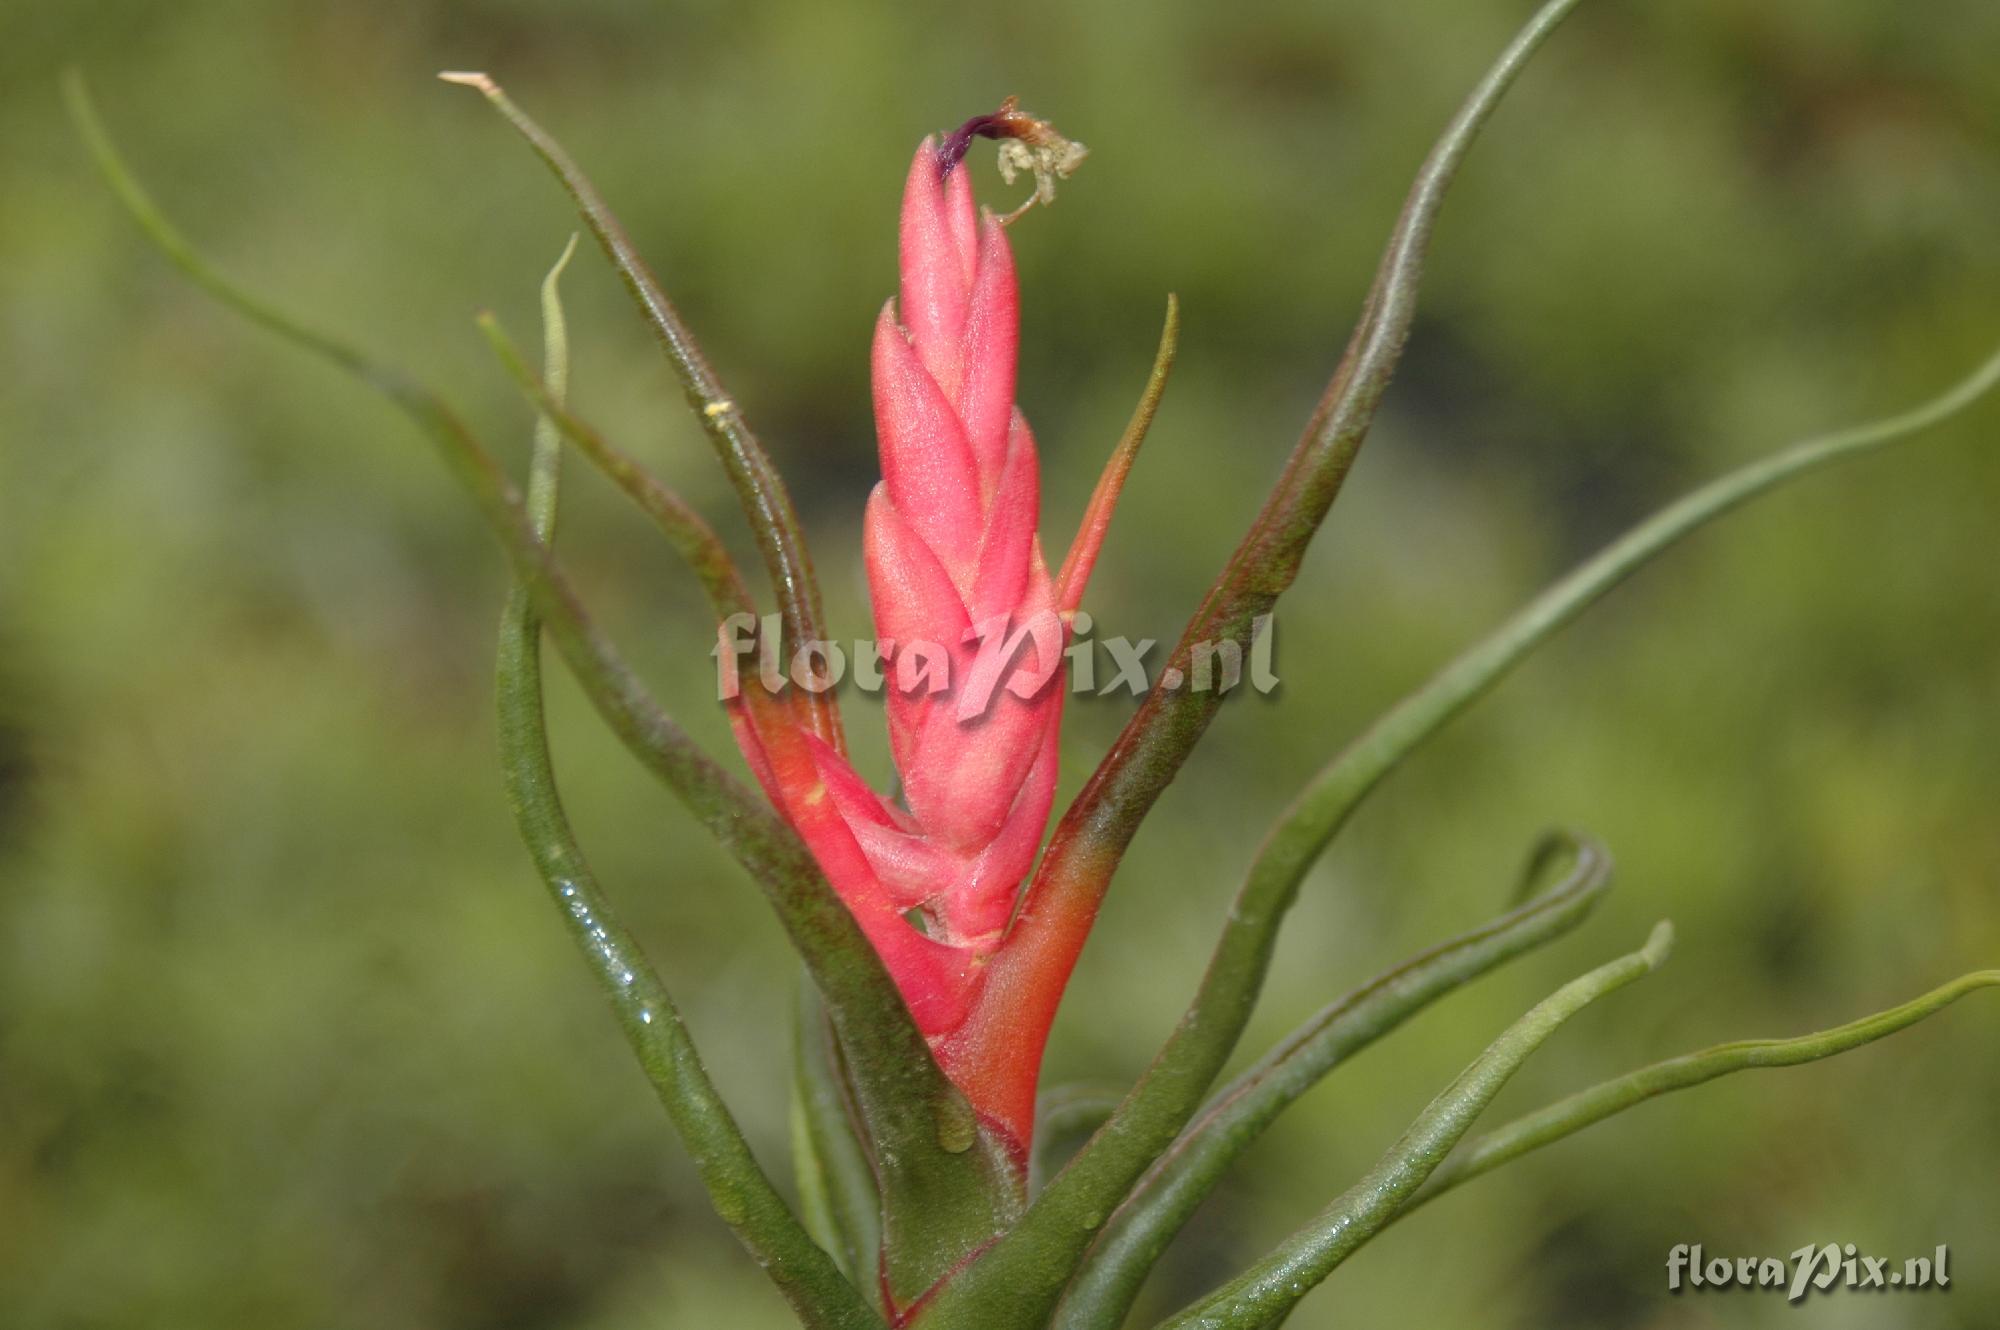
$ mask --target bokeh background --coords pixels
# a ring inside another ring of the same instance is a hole
[[[432,82],[438,68],[488,68],[565,139],[621,210],[794,483],[841,632],[866,631],[857,523],[874,471],[864,348],[892,279],[896,191],[914,140],[1016,93],[1095,150],[1057,205],[1015,228],[1026,305],[1021,399],[1042,440],[1050,538],[1061,543],[1142,379],[1167,290],[1185,302],[1181,364],[1089,599],[1105,631],[1170,640],[1269,483],[1345,337],[1412,165],[1528,4],[1483,0],[909,6],[872,2],[0,0],[0,1323],[20,1328],[499,1330],[781,1326],[785,1313],[716,1219],[516,847],[496,776],[488,656],[505,581],[499,556],[422,442],[365,392],[208,305],[147,248],[89,171],[57,108],[57,71],[83,65],[117,134],[171,211],[235,274],[439,382],[518,461],[529,422],[468,322],[485,305],[530,336],[536,283],[572,228],[559,193],[476,96]],[[1050,1052],[1048,1082],[1129,1080],[1182,1007],[1262,824],[1342,739],[1561,568],[1687,485],[1813,430],[1902,407],[1959,376],[2000,338],[2000,11],[1986,0],[1602,0],[1557,37],[1497,117],[1442,220],[1421,323],[1373,438],[1280,621],[1280,698],[1233,703],[1135,846],[1079,971]],[[1495,1119],[1643,1061],[1725,1038],[1819,1029],[2000,960],[2000,406],[1990,404],[1898,452],[1821,476],[1729,519],[1618,592],[1392,779],[1312,877],[1248,1048],[1395,958],[1490,915],[1542,827],[1587,826],[1619,855],[1619,888],[1584,931],[1445,1002],[1293,1109],[1163,1264],[1143,1325],[1260,1253],[1345,1185],[1475,1050],[1538,995],[1674,917],[1682,947],[1666,971],[1577,1019],[1511,1085]],[[1306,1303],[1292,1325],[1982,1327],[2000,1324],[2000,1009],[1980,994],[1916,1030],[1829,1064],[1731,1081],[1634,1112],[1471,1187],[1376,1242]],[[789,957],[757,895],[559,680],[552,700],[560,766],[584,841],[664,971],[769,1167],[782,1173]],[[574,468],[563,540],[595,607],[689,726],[724,750],[692,581],[606,485]],[[661,362],[602,262],[588,254],[569,278],[578,404],[741,537],[729,497]],[[1798,1310],[1767,1294],[1669,1298],[1663,1262],[1677,1241],[1751,1255],[1833,1240],[1896,1256],[1952,1245],[1949,1294],[1827,1297]],[[1114,698],[1073,707],[1067,759],[1073,789],[1131,708]]]

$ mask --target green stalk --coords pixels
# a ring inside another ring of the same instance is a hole
[[[1642,949],[1571,981],[1512,1025],[1418,1116],[1414,1123],[1366,1175],[1311,1222],[1236,1279],[1162,1323],[1163,1330],[1260,1330],[1289,1313],[1301,1298],[1395,1217],[1402,1205],[1442,1161],[1526,1058],[1570,1018],[1591,1002],[1659,968],[1672,944],[1672,926],[1662,921]]]
[[[1216,1096],[1166,1153],[1156,1161],[1110,1220],[1062,1299],[1054,1324],[1060,1330],[1094,1330],[1122,1325],[1154,1264],[1235,1160],[1292,1103],[1340,1065],[1443,996],[1500,965],[1577,927],[1595,906],[1610,883],[1611,861],[1601,843],[1567,832],[1551,837],[1532,855],[1522,881],[1531,888],[1543,864],[1564,851],[1574,857],[1569,872],[1558,882],[1512,911],[1405,961],[1327,1006]]]

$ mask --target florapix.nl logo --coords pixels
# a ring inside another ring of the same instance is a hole
[[[1040,611],[1019,622],[1004,614],[969,626],[957,643],[867,637],[844,643],[822,640],[786,643],[781,616],[735,613],[720,621],[715,649],[718,698],[726,702],[739,698],[747,677],[775,695],[793,687],[815,694],[847,686],[863,692],[955,699],[954,714],[963,723],[985,716],[1002,690],[1024,700],[1040,695],[1060,676],[1073,697],[1141,696],[1150,690],[1228,693],[1244,687],[1261,696],[1276,691],[1274,618],[1267,614],[1252,620],[1244,641],[1229,637],[1187,643],[1185,651],[1165,652],[1156,638],[1096,637],[1090,614]]]
[[[1874,1257],[1860,1252],[1855,1243],[1802,1246],[1787,1257],[1707,1256],[1700,1244],[1676,1244],[1666,1262],[1668,1291],[1679,1294],[1686,1290],[1714,1291],[1737,1289],[1783,1290],[1789,1302],[1798,1303],[1814,1292],[1825,1293],[1837,1289],[1883,1292],[1949,1288],[1948,1247],[1941,1243],[1929,1254],[1904,1258]]]

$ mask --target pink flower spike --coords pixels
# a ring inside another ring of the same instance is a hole
[[[1018,1105],[1030,1101],[1046,1024],[1031,1022],[1028,1043],[975,1067],[956,1051],[984,1044],[965,1035],[1047,827],[1057,782],[1067,622],[1037,534],[1041,485],[1035,439],[1014,401],[1020,318],[1016,270],[1004,225],[977,210],[968,173],[957,165],[970,136],[1024,138],[1042,126],[1008,104],[999,115],[977,118],[941,148],[929,138],[918,147],[907,174],[899,221],[899,297],[877,318],[870,358],[883,481],[870,496],[865,519],[865,563],[878,641],[886,643],[891,752],[900,777],[901,807],[877,794],[837,750],[800,728],[800,712],[768,697],[734,705],[731,717],[750,767],[796,829],[882,959],[951,1077],[1016,1150],[1025,1149],[1030,1125]],[[1093,555],[1109,516],[1109,503],[1095,503],[1078,546]]]

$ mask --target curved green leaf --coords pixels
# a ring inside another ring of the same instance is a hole
[[[1549,0],[1481,79],[1433,147],[1412,185],[1347,348],[1262,510],[1184,630],[1167,666],[1191,680],[1194,646],[1232,640],[1248,647],[1255,623],[1294,580],[1307,546],[1333,504],[1370,427],[1409,334],[1430,238],[1444,198],[1478,133],[1529,58],[1580,0]],[[1219,690],[1152,689],[1061,822],[1036,881],[1040,891],[1101,893],[1107,874],[1093,870],[1120,854],[1144,816],[1201,737],[1224,696]]]
[[[1609,886],[1612,862],[1600,842],[1570,832],[1547,837],[1531,856],[1521,882],[1533,885],[1554,854],[1569,853],[1573,863],[1560,881],[1508,913],[1406,961],[1328,1005],[1216,1096],[1166,1153],[1157,1160],[1110,1219],[1063,1298],[1054,1321],[1057,1330],[1091,1330],[1121,1326],[1155,1262],[1236,1159],[1293,1102],[1351,1056],[1386,1035],[1434,1001],[1513,958],[1568,932],[1584,920]]]
[[[78,77],[71,76],[65,88],[72,113],[108,182],[156,245],[195,282],[221,302],[268,330],[328,360],[390,400],[417,424],[482,512],[532,596],[537,615],[601,714],[633,753],[662,779],[773,894],[782,916],[826,988],[825,969],[849,976],[839,987],[856,1003],[872,987],[879,1014],[904,1011],[900,998],[846,909],[825,883],[797,835],[768,805],[707,756],[656,702],[590,619],[560,565],[536,534],[520,494],[456,412],[435,392],[396,369],[303,324],[237,286],[212,268],[159,211],[113,148]],[[905,1012],[902,1021],[914,1046],[924,1046]]]
[[[1504,676],[1508,670],[1620,581],[1689,533],[1751,499],[1832,462],[1868,453],[1906,438],[1962,410],[2000,383],[2000,354],[1937,398],[1894,417],[1807,440],[1704,485],[1658,512],[1560,580],[1387,713],[1316,775],[1270,830],[1229,912],[1202,988],[1181,1024],[1216,1042],[1240,1029],[1260,989],[1279,930],[1311,865],[1368,793],[1407,755]]]
[[[1971,972],[1909,1002],[1831,1029],[1793,1038],[1753,1040],[1723,1044],[1660,1062],[1579,1092],[1477,1138],[1439,1168],[1403,1206],[1398,1218],[1461,1184],[1654,1097],[1706,1083],[1742,1070],[1796,1066],[1849,1051],[1914,1025],[1977,989],[2000,986],[2000,969]]]
[[[1655,513],[1541,593],[1535,599],[1390,710],[1316,775],[1272,831],[1242,898],[1289,902],[1302,874],[1369,791],[1418,746],[1497,683],[1515,665],[1617,584],[1687,535],[1753,499],[1820,468],[1898,443],[1962,411],[2000,383],[2000,352],[1936,398],[1898,415],[1809,439],[1713,480]]]
[[[1441,1162],[1525,1059],[1565,1022],[1592,1001],[1651,972],[1663,962],[1672,942],[1672,927],[1662,921],[1642,949],[1573,980],[1516,1021],[1417,1117],[1413,1124],[1367,1174],[1310,1223],[1235,1280],[1162,1323],[1163,1330],[1260,1330],[1285,1314],[1340,1263],[1394,1218],[1403,1203]]]

